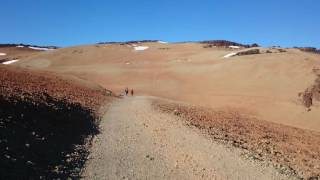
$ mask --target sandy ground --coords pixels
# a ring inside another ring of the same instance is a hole
[[[203,48],[204,44],[194,43],[140,43],[138,44],[112,44],[77,46],[42,52],[22,51],[16,48],[2,48],[0,52],[6,54],[5,59],[19,59],[19,61],[9,65],[0,65],[0,67],[17,66],[34,70],[38,69],[57,73],[81,86],[91,87],[93,83],[100,84],[93,89],[104,87],[116,93],[122,93],[125,87],[134,88],[136,94],[143,96],[149,95],[187,103],[199,107],[211,108],[217,111],[231,109],[267,123],[261,125],[253,123],[250,127],[240,128],[236,122],[232,127],[240,131],[251,127],[255,130],[266,129],[273,126],[273,122],[280,126],[284,125],[301,129],[293,132],[298,132],[302,129],[310,130],[316,133],[320,133],[320,103],[316,101],[308,112],[297,95],[313,84],[317,76],[314,70],[320,68],[320,56],[295,49],[285,49],[280,51],[276,48],[259,48],[261,52],[272,51],[268,53],[223,58],[225,55],[239,51],[231,48]],[[102,133],[96,139],[93,145],[91,157],[84,174],[87,179],[117,179],[121,178],[138,179],[198,179],[202,176],[206,179],[214,178],[221,179],[282,179],[274,169],[240,158],[241,150],[231,149],[218,144],[203,136],[198,130],[187,127],[175,117],[151,110],[149,99],[142,97],[122,99],[114,103],[101,123]],[[288,137],[297,140],[307,150],[300,154],[306,154],[310,157],[314,156],[313,161],[302,159],[303,164],[315,165],[314,170],[320,169],[316,161],[319,157],[314,142],[299,140],[308,137],[301,134]],[[293,165],[299,165],[291,155],[300,153],[292,148],[286,148],[290,150],[283,154],[288,156]],[[60,88],[62,94],[77,99],[79,92],[69,93]],[[268,134],[281,137],[286,132],[279,130]],[[295,147],[284,139],[282,145],[286,147]],[[146,49],[137,51],[134,47],[149,47]],[[266,149],[273,148],[267,144]],[[43,83],[51,84],[43,79]],[[87,99],[90,105],[92,99]],[[202,118],[195,119],[203,122]]]
[[[150,47],[142,51],[135,51],[134,46],[115,44],[78,46],[59,49],[54,51],[37,53],[22,59],[13,65],[31,68],[38,68],[61,73],[69,74],[95,82],[114,92],[121,92],[125,87],[134,88],[138,94],[157,96],[182,101],[196,105],[217,108],[224,108],[228,107],[237,108],[250,113],[260,119],[305,129],[320,131],[320,112],[319,103],[314,105],[309,113],[299,100],[298,94],[310,86],[316,78],[313,69],[320,66],[320,56],[315,54],[302,52],[296,49],[287,49],[280,53],[277,49],[267,48],[260,48],[262,52],[268,50],[272,52],[252,55],[223,58],[228,54],[239,50],[223,48],[203,48],[204,44],[194,43],[176,43],[172,44],[150,43],[141,43],[136,46]]]
[[[176,117],[160,113],[154,110],[151,106],[150,98],[142,97],[126,97],[113,103],[109,110],[105,115],[100,124],[101,132],[94,140],[90,155],[83,173],[84,179],[258,179],[288,179],[288,177],[281,175],[274,169],[254,161],[242,158],[240,150],[229,148],[214,142],[198,131],[198,129],[188,127]]]
[[[0,63],[3,62],[11,60],[18,59],[23,58],[21,59],[28,57],[28,56],[34,54],[36,54],[40,51],[36,51],[26,47],[21,48],[23,47],[7,46],[4,46],[0,47]]]

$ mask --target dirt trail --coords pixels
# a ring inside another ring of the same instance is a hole
[[[253,161],[244,159],[240,156],[241,152],[235,149],[227,148],[223,145],[213,142],[198,131],[184,125],[183,121],[178,120],[176,117],[160,113],[153,110],[150,104],[150,99],[146,97],[127,97],[113,103],[100,124],[101,132],[94,140],[89,159],[83,172],[84,179],[287,179],[287,177],[281,175],[274,169]]]

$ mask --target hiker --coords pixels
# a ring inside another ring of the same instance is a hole
[[[125,91],[126,96],[127,96],[129,92],[128,88],[126,88]]]
[[[134,92],[132,88],[131,90],[131,96],[135,95],[134,94]]]

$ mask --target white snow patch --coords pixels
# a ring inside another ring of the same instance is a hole
[[[238,54],[236,53],[232,52],[234,53],[230,53],[224,56],[224,58],[229,58]]]
[[[25,46],[19,45],[15,47],[22,48]]]
[[[137,51],[141,51],[145,50],[149,48],[148,46],[136,46],[133,48]]]
[[[20,60],[17,59],[16,60],[12,60],[1,63],[7,65],[8,65],[16,62]]]
[[[45,48],[37,47],[29,46],[30,49],[38,50],[43,51],[53,50],[54,49]]]
[[[132,48],[133,47],[137,47],[137,45],[135,44],[128,44],[127,47]]]
[[[4,53],[0,53],[0,56],[6,56],[8,54]]]
[[[229,48],[235,49],[239,49],[241,47],[237,46],[229,46]]]
[[[162,41],[158,41],[158,43],[164,44],[168,44],[168,42]]]

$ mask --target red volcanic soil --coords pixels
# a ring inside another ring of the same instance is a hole
[[[107,104],[113,99],[111,92],[104,89],[98,86],[70,76],[60,76],[50,73],[39,71],[34,71],[11,67],[0,66],[0,150],[2,154],[0,158],[0,179],[19,179],[23,178],[32,179],[51,179],[55,178],[65,179],[69,177],[78,179],[80,171],[83,166],[88,154],[87,146],[93,136],[99,132],[97,123],[100,117],[99,110]]]
[[[71,103],[77,103],[84,107],[89,109],[93,111],[97,111],[106,98],[106,95],[111,95],[111,91],[109,91],[97,85],[91,84],[80,79],[75,78],[70,76],[59,76],[52,73],[41,71],[35,71],[11,67],[0,66],[0,78],[1,84],[0,95],[5,98],[14,97],[23,99],[27,98],[31,98],[35,103],[48,103],[45,97],[49,96],[58,100],[62,100]]]
[[[161,101],[154,101],[153,105],[161,111],[167,113],[171,113],[182,118],[187,120],[188,124],[199,128],[203,130],[216,140],[220,140],[220,141],[245,150],[249,153],[249,157],[269,162],[279,169],[283,173],[290,174],[305,179],[318,179],[320,176],[320,134],[316,132],[291,127],[261,120],[249,116],[237,110],[229,109],[221,110],[185,105],[159,100]]]

